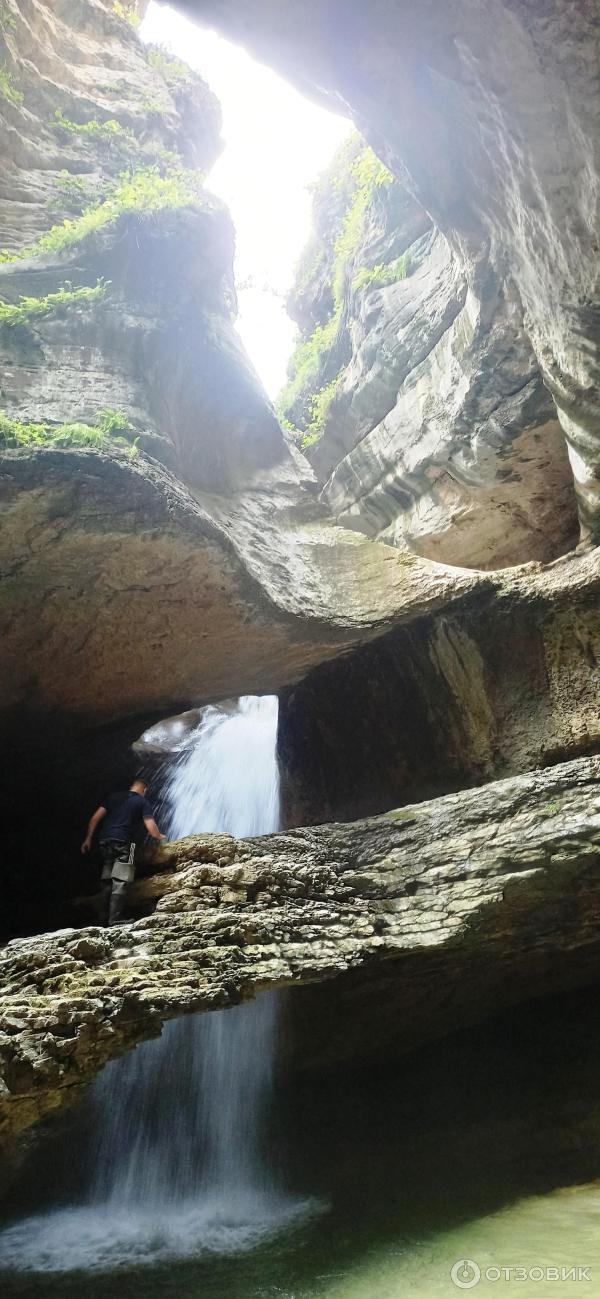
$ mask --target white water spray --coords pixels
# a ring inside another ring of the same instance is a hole
[[[242,697],[231,712],[219,707],[209,707],[204,710],[201,726],[186,742],[167,780],[165,791],[170,816],[169,833],[173,839],[200,832],[225,832],[239,838],[269,833],[279,828],[279,776],[276,755],[278,704],[277,697]]]
[[[98,1145],[86,1205],[58,1210],[19,1222],[0,1234],[0,1266],[39,1271],[113,1268],[208,1252],[232,1252],[249,1247],[310,1207],[284,1195],[266,1161],[262,1142],[270,1103],[279,996],[268,992],[245,1006],[172,1021],[157,1041],[148,1043],[104,1069],[90,1093]],[[277,699],[245,698],[230,709],[207,708],[200,728],[186,743],[165,788],[171,811],[171,838],[208,829],[246,836],[275,830],[279,820],[279,795],[276,756]]]

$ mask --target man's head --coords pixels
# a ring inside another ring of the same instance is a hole
[[[131,791],[142,795],[146,795],[148,788],[147,782],[141,777],[136,777],[130,787]]]

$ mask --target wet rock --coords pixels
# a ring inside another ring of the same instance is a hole
[[[69,930],[9,943],[0,954],[0,1077],[5,1084],[0,1109],[5,1138],[64,1102],[109,1059],[157,1032],[163,1018],[231,1004],[266,986],[298,985],[299,991],[291,1001],[291,1059],[313,1068],[328,1062],[402,1052],[520,1000],[593,981],[600,975],[600,892],[595,865],[600,845],[600,758],[587,758],[414,806],[402,814],[286,832],[235,844],[235,861],[225,868],[231,880],[239,858],[240,888],[207,883],[204,871],[215,866],[189,866],[190,840],[169,845],[168,888],[149,917],[113,930]],[[165,850],[156,850],[163,870]]]

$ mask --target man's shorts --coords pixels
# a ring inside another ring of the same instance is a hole
[[[134,862],[135,844],[116,841],[101,841],[99,846],[102,862],[102,873],[100,877],[104,880],[111,879],[126,882],[132,882],[135,877],[135,866]]]

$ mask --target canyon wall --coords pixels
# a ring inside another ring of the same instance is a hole
[[[589,552],[589,581],[578,582],[586,561],[567,559],[537,573],[522,571],[523,598],[515,601],[514,590],[475,591],[454,612],[449,608],[399,628],[345,658],[313,668],[303,680],[280,694],[279,745],[286,823],[293,824],[370,815],[405,802],[551,764],[582,753],[597,752],[600,747],[598,707],[600,647],[599,584],[591,575],[596,569],[595,551]]]
[[[66,5],[8,0],[2,10],[2,56],[6,68],[0,100],[8,152],[0,189],[0,211],[9,242],[0,257],[0,450],[2,457],[3,717],[10,720],[16,710],[76,717],[88,726],[155,714],[251,689],[276,688],[300,677],[311,665],[384,629],[414,607],[462,594],[475,579],[416,564],[335,525],[317,497],[311,468],[283,432],[234,331],[233,232],[229,215],[207,188],[203,176],[219,149],[219,112],[205,84],[179,61],[144,47],[128,19],[135,11],[103,0]]]
[[[461,268],[447,238],[357,136],[341,149],[315,191],[313,234],[301,260],[288,308],[301,328],[301,340],[290,366],[290,382],[279,402],[281,413],[299,428],[300,439],[322,485],[322,499],[340,522],[380,540],[444,562],[489,570],[531,559],[549,560],[571,548],[578,538],[573,480],[562,430],[508,284],[486,265],[484,274],[474,259]],[[468,285],[474,278],[479,286],[476,306]]]
[[[511,442],[535,427],[554,450],[548,480],[565,473],[554,424],[558,418],[566,439],[583,535],[595,538],[598,518],[598,325],[596,300],[598,279],[599,109],[596,82],[599,53],[598,9],[592,0],[430,0],[418,6],[376,0],[367,9],[358,0],[276,4],[269,0],[178,0],[178,8],[201,21],[211,22],[283,72],[303,90],[353,117],[356,125],[438,231],[438,273],[456,304],[456,326],[449,328],[445,346],[429,358],[431,376],[450,399],[450,410],[441,411],[427,391],[427,368],[398,383],[399,405],[389,405],[390,429],[369,435],[360,468],[401,478],[400,435],[407,418],[422,416],[435,444],[459,436],[458,474],[425,504],[437,534],[445,514],[463,513],[469,487],[492,488],[490,459],[461,426],[461,389],[470,385],[478,419],[489,420],[494,408],[486,400],[486,376],[477,375],[477,354],[485,368],[504,363],[503,388],[514,365],[515,393],[538,386],[540,406],[525,408],[504,435]],[[409,300],[415,285],[388,295],[390,312]],[[341,470],[339,484],[343,508],[357,504],[345,488],[351,465]],[[491,459],[504,439],[500,417]],[[540,376],[555,403],[544,407]],[[526,436],[516,460],[532,457]],[[483,440],[494,434],[493,419]]]

